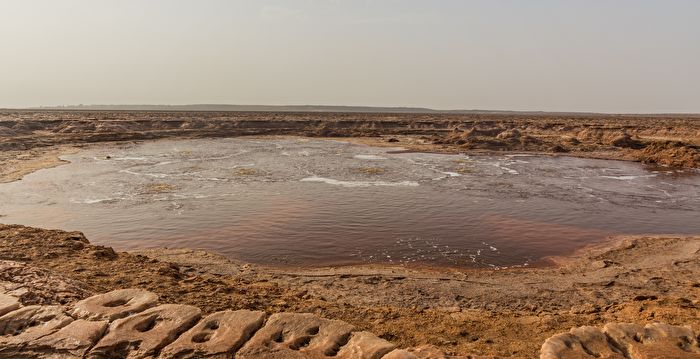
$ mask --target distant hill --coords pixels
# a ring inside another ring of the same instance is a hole
[[[176,112],[180,111],[197,112],[293,112],[303,113],[316,112],[341,113],[358,113],[437,114],[512,115],[553,115],[576,116],[603,116],[607,115],[626,116],[680,116],[696,118],[700,114],[680,113],[666,113],[644,114],[624,113],[612,114],[606,113],[584,112],[513,111],[509,110],[481,110],[477,109],[471,110],[458,109],[454,110],[439,110],[421,107],[387,107],[353,106],[315,105],[248,105],[214,104],[164,105],[146,105],[81,105],[47,106],[28,108],[23,110],[55,110],[78,111],[153,111]]]
[[[439,111],[427,108],[411,107],[381,107],[359,106],[336,106],[314,105],[240,105],[218,104],[192,104],[190,105],[90,105],[68,106],[40,107],[35,109],[66,110],[87,110],[110,111],[190,111],[197,112],[202,111],[225,112],[338,112],[361,113],[375,113],[379,112],[392,113],[434,113]]]
[[[220,104],[192,104],[188,105],[82,105],[48,106],[36,107],[30,109],[51,110],[78,110],[111,111],[187,111],[198,112],[202,111],[221,112],[326,112],[349,113],[422,113],[485,114],[507,114],[511,113],[530,114],[540,114],[545,112],[531,111],[479,110],[441,110],[419,107],[389,107],[355,106],[313,105],[242,105]]]

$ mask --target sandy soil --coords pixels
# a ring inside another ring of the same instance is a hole
[[[54,167],[66,163],[59,158],[60,155],[73,153],[77,152],[78,148],[67,146],[54,146],[46,148],[40,148],[28,150],[4,151],[0,151],[0,183],[5,183],[19,180],[28,174],[40,169]]]
[[[609,247],[588,249],[552,268],[520,269],[501,271],[472,271],[418,270],[400,267],[347,267],[289,270],[269,268],[234,262],[217,255],[197,250],[174,250],[162,249],[118,254],[110,248],[92,245],[79,233],[0,225],[0,259],[23,261],[84,284],[87,292],[103,292],[118,288],[139,287],[156,292],[167,302],[197,305],[207,313],[228,308],[264,310],[269,313],[284,311],[308,312],[349,322],[402,346],[412,346],[430,343],[452,353],[476,353],[533,359],[546,338],[575,326],[598,325],[608,322],[632,322],[641,323],[661,321],[671,324],[691,325],[696,330],[700,329],[700,237],[659,236],[616,238]]]

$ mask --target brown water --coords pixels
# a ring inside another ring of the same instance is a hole
[[[651,170],[638,163],[546,156],[477,156],[412,153],[392,153],[392,149],[367,147],[338,141],[299,139],[231,139],[167,140],[128,145],[96,147],[63,157],[72,163],[34,173],[17,182],[0,185],[0,222],[83,231],[92,242],[127,249],[151,247],[192,247],[209,249],[234,258],[256,263],[282,265],[332,265],[376,262],[468,267],[503,267],[532,265],[545,256],[567,254],[587,244],[603,241],[610,235],[650,233],[700,233],[700,175],[695,171]]]

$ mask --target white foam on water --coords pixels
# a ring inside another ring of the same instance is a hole
[[[382,156],[374,155],[359,154],[359,155],[352,156],[357,159],[372,160],[385,160],[389,158],[387,158]]]
[[[173,198],[182,200],[193,199],[203,199],[217,197],[223,197],[226,195],[218,195],[218,196],[199,194],[188,194],[174,193],[170,196]]]
[[[122,173],[126,173],[139,176],[145,176],[157,178],[164,178],[171,177],[171,175],[162,173],[140,173],[128,170],[124,169],[126,170],[121,170],[118,172]]]
[[[143,174],[135,172],[129,170],[123,169],[125,170],[120,170],[119,173],[125,173],[135,175],[141,176]]]
[[[415,187],[419,186],[418,182],[412,181],[386,182],[387,181],[345,181],[326,178],[318,177],[314,176],[301,179],[300,181],[305,182],[318,182],[346,187],[360,187],[383,186],[398,187],[402,186]]]
[[[673,197],[669,192],[664,189],[658,188],[665,196],[670,198]],[[656,187],[650,186],[647,187],[654,189]]]
[[[451,172],[437,171],[438,172],[445,175],[446,176],[435,177],[437,178],[432,178],[433,181],[437,181],[453,177],[459,177],[462,175],[460,174],[455,172]]]
[[[230,155],[221,156],[207,157],[195,158],[187,159],[187,161],[205,161],[222,160],[227,159],[244,154],[248,153],[250,151],[244,150],[243,151],[239,151]]]
[[[124,157],[113,157],[112,160],[119,161],[144,161],[149,160],[145,157],[131,157],[128,156]]]
[[[492,165],[510,174],[517,175],[519,174],[519,172],[513,169],[503,166],[499,163],[495,163]]]
[[[92,198],[80,200],[71,199],[70,201],[71,203],[86,204],[92,204],[108,202],[113,202],[125,199],[122,197],[112,197],[110,198],[102,198],[96,199]]]
[[[511,157],[509,158],[518,157],[532,157],[535,155],[529,154],[507,154],[509,155],[505,155],[505,157]]]
[[[341,144],[350,144],[350,142],[346,141],[339,140],[325,139],[322,141],[327,142]]]
[[[171,164],[175,163],[179,163],[181,161],[161,161],[163,162],[159,162],[154,165],[155,166],[159,166]]]
[[[658,175],[654,174],[651,174],[647,175],[631,175],[611,176],[603,175],[605,176],[599,176],[600,178],[604,178],[620,180],[632,180],[642,178],[648,178],[655,177]]]

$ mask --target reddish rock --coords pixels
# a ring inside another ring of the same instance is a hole
[[[569,332],[556,335],[548,339],[541,348],[540,359],[583,359],[587,358],[626,359],[682,359],[700,358],[700,347],[696,336],[691,328],[655,323],[644,326],[636,324],[618,323],[606,325],[603,330],[587,326],[573,329]]]
[[[609,345],[607,336],[598,328],[587,326],[574,328],[569,332],[556,335],[548,339],[543,345],[540,352],[540,359],[576,359],[593,358],[626,359],[623,353],[618,349]]]
[[[320,318],[312,314],[284,313],[278,313],[271,315],[267,322],[235,356],[241,359],[261,358],[270,359],[323,358],[336,355],[344,344],[349,340],[353,326],[342,321]]]
[[[124,318],[115,320],[109,327],[107,335],[100,340],[88,354],[89,358],[144,358],[156,355],[158,351],[175,340],[180,335],[194,325],[201,318],[201,312],[199,308],[186,305],[167,304],[148,309],[140,313]]]
[[[164,348],[161,353],[161,358],[181,358],[231,357],[235,351],[241,348],[252,335],[256,331],[262,326],[265,317],[264,313],[259,311],[240,310],[238,311],[222,311],[209,315],[192,328],[179,337],[176,341]]]
[[[89,349],[93,345],[102,337],[106,330],[108,325],[108,321],[94,321],[76,320],[54,333],[36,340],[27,343],[23,351],[25,356],[34,356],[38,358],[45,358],[49,357],[62,358],[82,358]]]
[[[661,358],[669,359],[692,358],[700,358],[700,347],[696,336],[692,329],[688,327],[673,326],[665,324],[657,323],[648,324],[644,326],[638,324],[620,323],[606,324],[603,330],[621,349],[628,353],[630,358],[634,359]]]
[[[27,306],[6,314],[0,318],[0,357],[7,358],[19,357],[24,347],[30,342],[53,333],[66,326],[74,320],[66,314],[61,306]]]
[[[141,312],[153,306],[157,303],[158,297],[156,294],[140,289],[121,289],[93,296],[80,301],[74,307],[72,313],[73,317],[91,320],[105,320],[112,321],[136,313]]]
[[[0,317],[6,314],[19,308],[20,307],[20,303],[18,298],[6,294],[0,293]]]
[[[356,358],[361,359],[380,359],[386,354],[395,349],[395,345],[368,332],[354,332],[346,345],[342,346],[337,355],[337,358],[346,359],[352,359]]]

